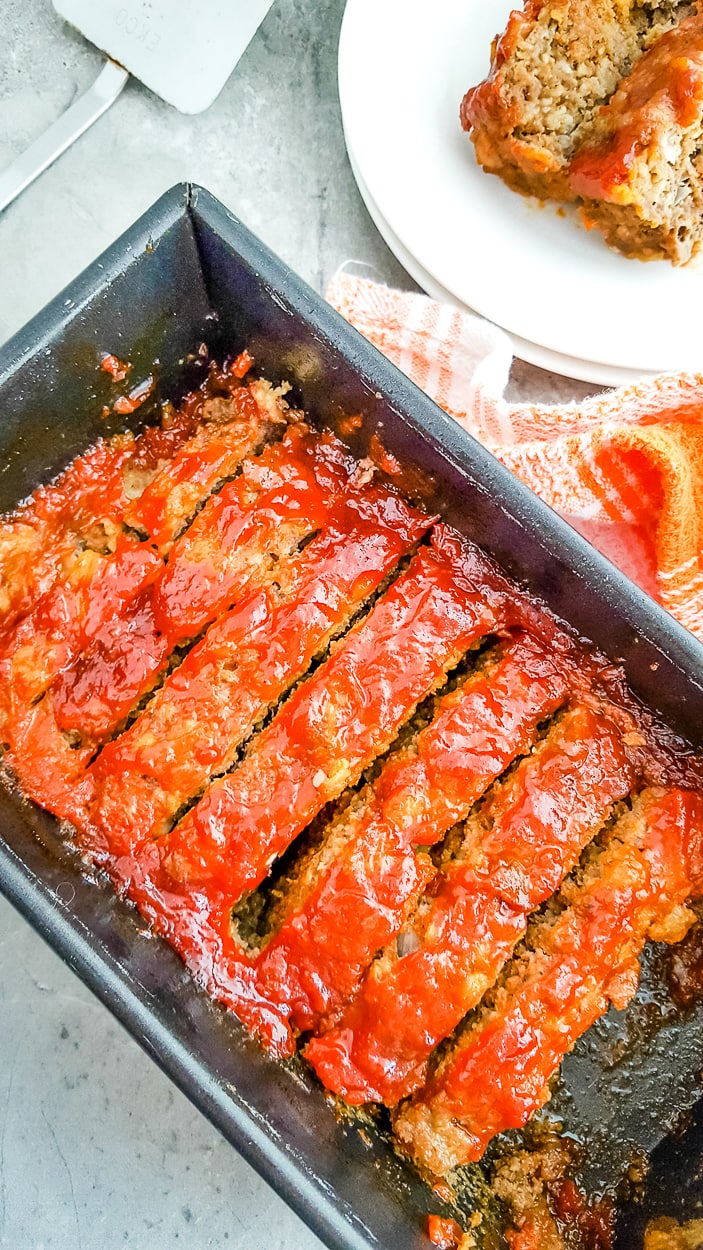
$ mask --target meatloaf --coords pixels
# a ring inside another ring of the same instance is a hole
[[[569,182],[574,194],[582,198],[585,221],[602,231],[608,243],[623,252],[642,258],[667,256],[674,264],[686,264],[703,241],[703,13],[686,18],[677,28],[662,36],[640,60],[609,102],[595,117],[589,136],[570,163]]]
[[[72,825],[78,851],[95,867],[106,871],[203,984],[280,1058],[301,1051],[329,1089],[348,1103],[376,1102],[391,1107],[398,1141],[425,1169],[439,1171],[480,1155],[493,1135],[526,1119],[544,1100],[563,1055],[610,1001],[623,1002],[636,985],[638,956],[646,939],[678,940],[694,920],[686,900],[703,892],[703,763],[641,713],[606,659],[593,654],[463,535],[403,498],[392,476],[286,405],[282,391],[248,375],[249,354],[211,372],[163,428],[99,444],[0,525],[3,593],[0,627],[0,739],[5,773],[24,794]],[[529,1041],[530,1062],[511,1066],[505,1057],[516,1019]],[[553,975],[568,974],[569,1002],[551,994]]]
[[[569,179],[569,163],[590,132],[600,107],[607,102],[640,57],[659,36],[691,11],[691,5],[681,0],[551,0],[526,0],[523,11],[512,11],[505,32],[494,40],[490,73],[482,83],[468,91],[461,105],[461,123],[473,139],[479,164],[487,171],[499,175],[511,188],[541,197],[570,202],[577,195]]]

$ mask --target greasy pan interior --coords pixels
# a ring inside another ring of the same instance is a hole
[[[631,687],[649,707],[697,746],[703,746],[703,647],[577,536],[340,319],[203,190],[178,186],[161,199],[135,226],[0,352],[0,511],[7,511],[98,437],[124,427],[124,418],[102,418],[110,380],[95,367],[106,350],[133,361],[132,379],[156,375],[155,399],[175,396],[188,384],[189,356],[204,340],[213,355],[249,347],[261,372],[274,381],[287,378],[312,417],[336,428],[340,418],[363,411],[364,425],[348,442],[363,456],[374,432],[402,463],[426,504],[494,555],[508,572],[626,669]],[[424,1214],[442,1205],[390,1152],[380,1134],[363,1141],[353,1126],[336,1121],[313,1078],[300,1064],[273,1064],[237,1024],[195,987],[175,954],[161,942],[144,939],[140,918],[105,885],[88,879],[62,842],[53,818],[0,789],[0,888],[107,1004],[185,1092],[332,1247],[422,1247]],[[676,1016],[650,1009],[662,995],[656,953],[646,961],[642,988],[632,1010],[610,1014],[585,1036],[564,1065],[564,1079],[551,1108],[586,1145],[584,1175],[591,1188],[617,1181],[635,1149],[657,1152],[645,1204],[646,1214],[687,1212],[680,1184],[694,1174],[700,1115],[684,1139],[663,1140],[697,1099],[703,1058],[703,1008],[692,1007]],[[489,1242],[496,1214],[477,1170],[467,1178],[470,1204],[485,1207],[483,1233]],[[642,1212],[623,1206],[619,1234],[622,1247],[641,1244]],[[133,418],[135,426],[150,418],[147,404]]]

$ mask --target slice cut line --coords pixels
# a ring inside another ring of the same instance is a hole
[[[436,844],[519,754],[531,746],[540,721],[552,714],[566,697],[567,682],[563,669],[538,642],[521,633],[486,670],[471,674],[457,689],[438,700],[433,720],[413,742],[388,759],[378,778],[328,833],[320,853],[303,869],[303,879],[291,886],[294,898],[289,915],[258,960],[261,989],[286,1012],[297,1030],[317,1029],[350,1000],[375,954],[399,931],[408,912],[436,873],[430,858],[416,849]]]
[[[572,707],[465,825],[462,845],[410,922],[409,928],[413,941],[408,952],[400,955],[395,942],[372,964],[359,994],[334,1028],[311,1041],[305,1054],[325,1084],[353,1105],[374,1100],[394,1105],[424,1082],[432,1050],[452,1032],[493,983],[526,930],[529,914],[550,897],[606,820],[614,803],[627,795],[634,780],[618,731],[609,719],[583,704]]]
[[[89,817],[111,854],[130,854],[141,840],[165,833],[183,804],[197,796],[214,774],[228,770],[241,743],[266,713],[306,671],[315,656],[339,632],[432,523],[384,488],[352,486],[333,510],[327,526],[301,552],[278,565],[276,583],[252,595],[210,627],[201,643],[192,649],[132,726],[104,748],[89,773],[95,788],[90,800]]]
[[[549,1098],[549,1080],[580,1035],[606,1010],[610,1002],[622,1009],[637,989],[639,956],[647,938],[674,943],[682,939],[695,918],[685,901],[703,888],[703,796],[694,792],[653,788],[642,793],[614,827],[607,844],[580,881],[570,882],[564,893],[565,909],[553,920],[542,921],[530,942],[536,949],[525,954],[479,1019],[468,1027],[442,1061],[426,1089],[399,1110],[394,1128],[405,1149],[422,1165],[438,1175],[481,1156],[492,1137],[505,1129],[519,1127]]]

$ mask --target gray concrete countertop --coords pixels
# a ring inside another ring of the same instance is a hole
[[[313,1250],[321,1244],[172,1085],[104,1009],[5,902],[0,902],[0,1249],[9,1250],[171,1250],[176,1246]],[[414,285],[378,235],[360,199],[345,153],[336,89],[336,52],[344,0],[278,0],[218,100],[206,114],[183,117],[132,81],[111,111],[0,217],[0,342],[17,330],[168,187],[183,178],[199,181],[219,197],[314,287],[322,291],[338,265],[351,258],[370,264],[379,279],[410,290]],[[2,0],[3,38],[0,56],[0,169],[30,143],[98,75],[100,54],[58,20],[48,0]],[[511,395],[537,399],[579,398],[590,389],[517,362],[511,378]]]

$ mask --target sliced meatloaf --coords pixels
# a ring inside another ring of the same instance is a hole
[[[642,259],[665,256],[675,264],[685,264],[703,243],[703,14],[691,16],[665,35],[639,60],[635,68],[595,119],[589,141],[579,150],[571,164],[569,178],[572,191],[584,200],[583,212],[588,224],[598,226],[611,246]]]
[[[494,40],[489,77],[465,95],[461,108],[461,123],[473,139],[478,160],[485,170],[499,175],[513,189],[547,198],[569,201],[577,197],[568,175],[570,161],[589,133],[598,109],[607,102],[641,55],[660,35],[693,11],[691,3],[680,0],[552,0],[525,0],[524,10],[511,13],[505,32]]]

